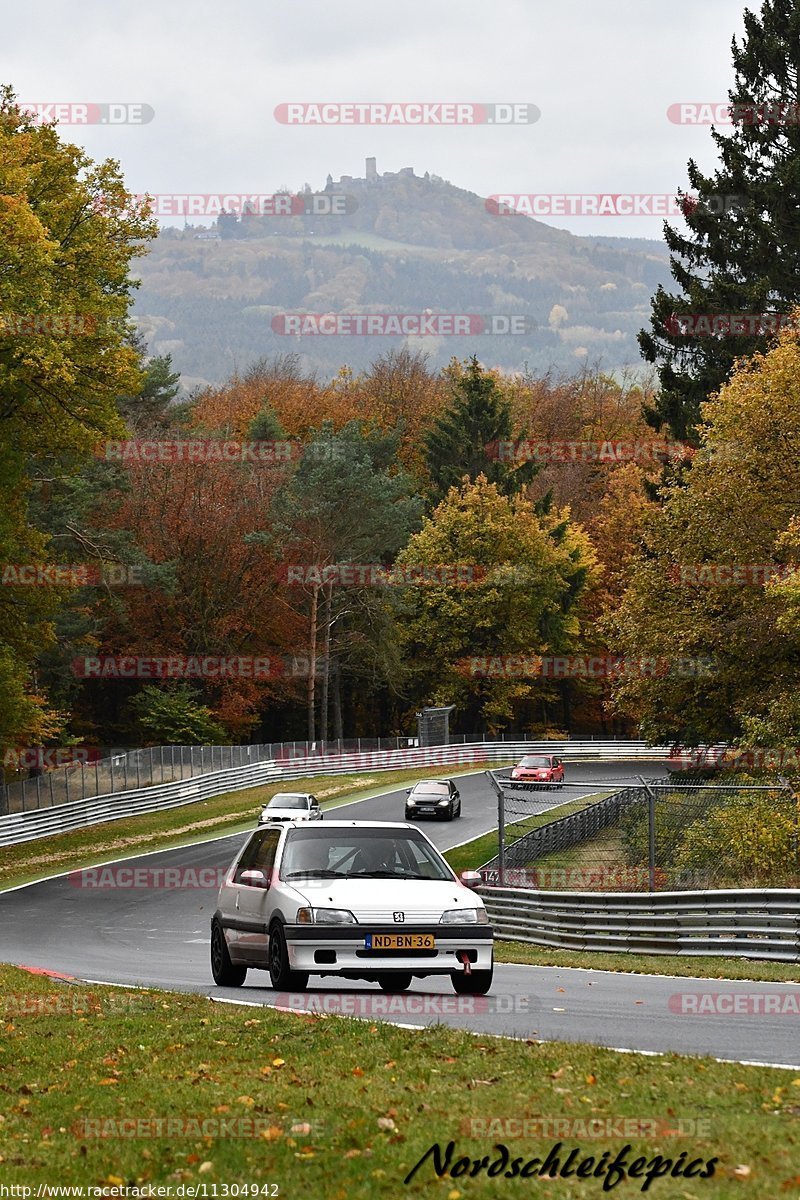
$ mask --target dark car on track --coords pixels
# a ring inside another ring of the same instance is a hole
[[[407,820],[421,816],[429,816],[450,819],[461,816],[461,803],[459,791],[452,779],[428,780],[419,782],[406,792],[405,815]]]

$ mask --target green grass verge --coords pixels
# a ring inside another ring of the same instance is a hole
[[[445,856],[452,868],[458,872],[467,869],[476,869],[498,854],[499,849],[497,832],[493,831],[446,852]],[[554,809],[528,817],[522,821],[507,825],[507,841],[515,839],[535,828],[582,810],[597,802],[606,793],[603,793],[568,801]]]
[[[496,1160],[498,1142],[507,1146],[512,1159],[544,1158],[556,1142],[563,1142],[561,1162],[573,1147],[596,1161],[629,1145],[628,1164],[634,1159],[719,1160],[712,1179],[657,1179],[648,1193],[666,1200],[747,1195],[764,1198],[795,1194],[800,1156],[800,1081],[790,1072],[685,1057],[624,1055],[592,1046],[493,1039],[434,1025],[419,1032],[339,1017],[300,1017],[260,1008],[227,1007],[195,995],[80,988],[0,967],[4,1035],[0,1049],[0,1183],[37,1188],[38,1184],[142,1188],[207,1184],[206,1197],[224,1196],[223,1187],[276,1185],[282,1200],[436,1195],[447,1200],[476,1197],[530,1197],[540,1184],[548,1195],[578,1200],[603,1194],[600,1178],[512,1179],[445,1175],[439,1182],[430,1157],[405,1186],[403,1180],[434,1144],[456,1143],[453,1158]],[[617,1196],[639,1195],[645,1178],[624,1181]],[[525,1130],[496,1124],[510,1119],[536,1121]]]
[[[613,971],[674,976],[783,982],[800,982],[800,963],[781,963],[768,961],[709,956],[661,955],[649,955],[626,953],[557,950],[516,941],[497,940],[495,944],[495,961],[500,962]]]
[[[182,845],[252,828],[260,809],[277,792],[283,790],[308,790],[318,796],[325,811],[356,800],[364,799],[399,785],[430,777],[431,772],[415,768],[391,771],[374,771],[280,782],[228,793],[177,808],[114,821],[7,847],[0,847],[0,890],[114,858],[121,858]],[[449,771],[452,778],[486,768],[485,764],[460,764],[457,771]],[[405,819],[402,807],[397,814],[398,821]]]

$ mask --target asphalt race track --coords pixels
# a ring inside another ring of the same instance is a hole
[[[148,868],[144,886],[86,886],[99,877],[76,873],[0,893],[0,959],[63,973],[83,980],[198,991],[217,999],[390,1020],[415,1027],[439,1021],[481,1032],[547,1040],[560,1039],[635,1050],[710,1054],[720,1058],[792,1066],[800,1062],[800,985],[710,981],[530,966],[496,965],[493,989],[488,997],[456,997],[448,982],[417,980],[405,996],[385,996],[375,985],[352,983],[343,991],[332,978],[311,977],[312,991],[294,997],[272,991],[267,973],[251,971],[243,989],[215,988],[209,970],[209,921],[215,907],[218,874],[228,866],[245,835],[238,834],[125,861],[125,867]],[[483,773],[460,778],[463,817],[455,822],[419,822],[441,849],[455,846],[495,827],[496,799]],[[663,774],[663,763],[643,762],[568,764],[567,779],[576,782],[598,781],[599,790],[612,783]],[[404,790],[335,808],[329,815],[335,819],[404,820]],[[750,995],[749,1013],[712,1015],[685,1012],[697,1002],[680,1000],[685,993]],[[588,793],[586,787],[532,794],[536,812]],[[197,878],[200,886],[165,886],[166,871],[180,868],[182,880]],[[789,997],[783,1012],[763,1013],[764,995]]]

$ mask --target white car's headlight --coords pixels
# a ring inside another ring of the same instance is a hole
[[[314,908],[306,907],[298,909],[297,918],[297,923],[308,924],[348,924],[357,923],[355,918],[351,911],[342,909],[322,908]]]
[[[442,799],[437,803],[441,806],[446,806],[450,803],[449,799]]]
[[[462,908],[445,910],[440,919],[440,923],[465,924],[475,923],[480,924],[488,924],[488,917],[485,908]]]
[[[413,797],[409,797],[407,800],[407,804],[410,806],[415,806],[417,802]]]

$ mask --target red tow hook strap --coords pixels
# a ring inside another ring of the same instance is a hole
[[[467,977],[471,975],[471,964],[469,959],[469,955],[467,951],[458,952],[457,956],[464,968],[464,973]]]

